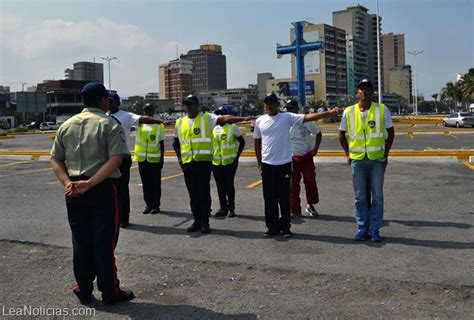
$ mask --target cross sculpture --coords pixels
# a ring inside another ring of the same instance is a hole
[[[295,39],[291,45],[283,46],[277,43],[277,47],[276,50],[278,59],[283,55],[287,54],[291,54],[295,55],[297,67],[296,71],[297,75],[297,79],[298,99],[300,107],[305,107],[305,84],[304,61],[304,57],[307,52],[312,51],[320,50],[324,48],[324,41],[306,42],[303,38],[303,26],[308,23],[305,21],[300,21],[298,22],[293,22],[292,24],[295,28]]]

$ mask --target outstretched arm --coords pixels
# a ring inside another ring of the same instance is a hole
[[[328,116],[340,114],[344,111],[343,110],[339,108],[334,108],[330,110],[317,113],[311,113],[305,114],[303,122],[315,121],[316,120],[321,119]]]
[[[243,117],[228,115],[222,115],[217,118],[217,124],[222,126],[228,123],[230,124],[245,121],[249,121],[256,118],[257,117],[253,117],[247,116],[249,117]]]

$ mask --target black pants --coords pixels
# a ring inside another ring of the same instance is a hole
[[[290,221],[290,193],[291,171],[291,162],[281,165],[271,165],[262,163],[262,179],[265,213],[265,220],[268,230],[273,232],[290,230],[291,226]],[[281,213],[281,219],[279,216],[279,210]]]
[[[192,161],[182,165],[186,185],[190,198],[190,205],[193,216],[196,223],[208,223],[210,215],[211,209],[210,181],[210,177],[212,169],[212,161]]]
[[[147,208],[156,209],[160,208],[161,190],[161,163],[151,163],[146,160],[142,162],[138,162],[139,167],[139,171],[142,183],[144,199]]]
[[[233,163],[228,165],[213,165],[213,174],[216,182],[218,193],[220,205],[220,209],[226,211],[235,211],[235,195],[234,180],[236,172],[238,165],[237,161]]]
[[[128,222],[130,213],[130,198],[129,189],[130,173],[130,169],[132,164],[132,160],[130,156],[126,156],[128,157],[124,157],[122,163],[120,167],[121,176],[118,180],[118,190],[120,202],[120,222]]]
[[[111,297],[117,294],[119,287],[119,281],[116,274],[117,270],[115,263],[114,252],[117,243],[119,231],[119,208],[118,193],[115,180],[107,179],[82,195],[71,198],[66,196],[66,203],[69,223],[72,232],[74,276],[82,293],[93,293],[93,281],[97,275],[97,285],[103,297]],[[77,178],[73,180],[83,180]]]

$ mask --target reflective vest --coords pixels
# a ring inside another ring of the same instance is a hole
[[[210,115],[206,112],[200,112],[194,119],[192,127],[189,126],[189,117],[186,116],[177,120],[175,125],[177,130],[181,153],[181,159],[183,163],[188,163],[192,161],[212,161],[212,153],[213,149],[212,134],[210,127]]]
[[[134,157],[135,161],[142,162],[146,160],[151,163],[159,163],[161,159],[160,137],[162,137],[164,133],[164,128],[163,124],[152,124],[150,129],[148,132],[146,124],[141,124],[138,128],[136,135],[135,147],[134,150]]]
[[[232,163],[235,159],[237,155],[238,148],[237,144],[237,140],[235,137],[235,132],[236,124],[225,124],[219,134],[217,132],[218,127],[216,126],[213,130],[213,159],[212,161],[214,165],[227,165]]]
[[[384,157],[385,147],[385,140],[386,130],[384,120],[384,114],[385,108],[383,104],[378,104],[373,102],[369,108],[365,124],[362,120],[362,114],[359,107],[359,104],[352,105],[346,113],[346,117],[349,153],[350,158],[356,160],[360,160],[364,159],[366,155],[371,160],[377,160]]]

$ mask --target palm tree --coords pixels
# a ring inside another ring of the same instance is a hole
[[[458,86],[452,82],[451,81],[446,84],[446,86],[442,88],[441,95],[441,100],[445,101],[450,102],[451,107],[454,103],[454,109],[457,105],[458,101],[462,100],[463,99],[458,99],[460,95],[459,93],[460,91]]]
[[[474,68],[470,68],[472,69],[469,69],[468,73],[464,74],[459,82],[458,81],[460,91],[462,96],[462,101],[469,103],[474,101]]]
[[[438,109],[437,104],[438,93],[436,93],[431,96],[435,101],[435,112],[438,113]]]

